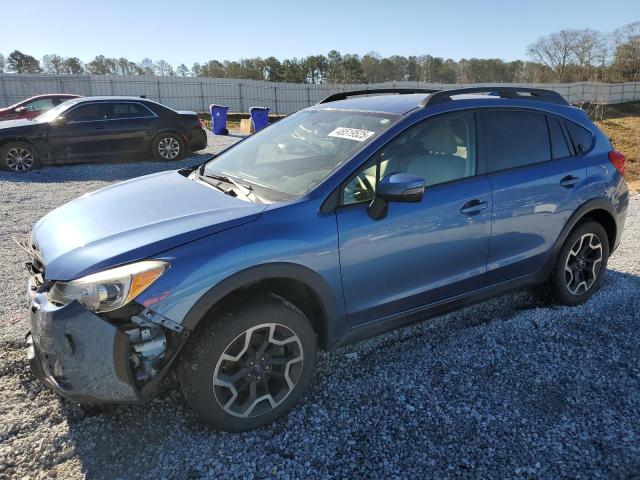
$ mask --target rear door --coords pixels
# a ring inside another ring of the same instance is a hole
[[[154,113],[141,103],[137,102],[109,102],[107,105],[107,121],[105,127],[107,130],[106,134],[109,136],[114,155],[115,154],[126,156],[143,153],[147,150],[147,146],[150,140],[150,133],[152,128],[158,117]]]
[[[547,259],[551,248],[571,215],[585,199],[587,183],[585,166],[575,155],[568,141],[567,134],[562,120],[539,111],[518,109],[494,109],[483,111],[481,115],[481,138],[493,193],[492,231],[487,266],[487,278],[489,283],[498,283],[533,272]]]

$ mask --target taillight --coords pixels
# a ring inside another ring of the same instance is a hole
[[[620,173],[624,175],[627,161],[626,157],[620,152],[616,150],[609,151],[608,157],[610,162]]]

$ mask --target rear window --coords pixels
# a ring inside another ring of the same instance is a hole
[[[590,149],[592,145],[593,141],[592,133],[588,130],[570,121],[565,122],[566,125],[577,153],[581,153],[586,151]]]
[[[488,165],[490,171],[495,171],[518,167],[547,161],[551,159],[551,150],[546,118],[543,114],[519,111],[504,111],[498,110],[485,112],[483,116]]]
[[[134,103],[113,103],[109,105],[111,110],[108,118],[119,119],[133,118],[148,117],[152,115],[149,110],[140,104]]]

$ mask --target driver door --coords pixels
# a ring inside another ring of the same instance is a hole
[[[399,135],[380,151],[345,184],[337,214],[341,269],[345,302],[349,325],[355,325],[415,309],[472,291],[483,286],[490,237],[492,189],[487,176],[476,174],[477,166],[474,112],[457,112],[442,115],[420,122]],[[424,178],[427,187],[420,203],[389,203],[386,217],[376,221],[369,217],[367,208],[374,195],[375,186],[384,175],[400,172],[409,173]]]
[[[68,111],[64,113],[64,118],[51,123],[48,133],[48,141],[54,158],[59,161],[91,161],[110,153],[111,149],[109,133],[107,126],[107,118],[105,102],[96,102],[94,103],[82,103]]]

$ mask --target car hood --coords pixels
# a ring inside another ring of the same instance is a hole
[[[26,119],[14,119],[12,120],[5,120],[0,123],[0,130],[4,131],[5,130],[14,128],[18,128],[26,126],[33,126],[38,124],[32,120]]]
[[[168,171],[141,177],[110,186],[84,195],[52,211],[35,224],[30,241],[45,266],[45,280],[69,280],[114,266],[145,258],[194,240],[256,219],[267,206],[254,204],[227,195],[213,188],[187,178],[176,171]]]

